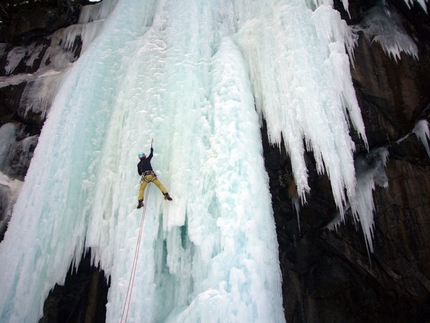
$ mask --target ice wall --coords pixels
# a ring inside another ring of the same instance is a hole
[[[107,322],[118,322],[122,311],[141,212],[135,209],[138,180],[136,172],[137,152],[148,147],[149,139],[155,138],[154,166],[174,198],[174,203],[165,204],[155,188],[149,190],[144,236],[129,317],[129,321],[187,321],[192,322],[209,315],[213,321],[283,322],[283,315],[276,239],[268,190],[268,179],[264,171],[258,122],[243,56],[227,35],[233,31],[231,21],[226,25],[214,19],[221,15],[221,7],[216,7],[218,16],[212,17],[214,4],[164,2],[160,3],[120,1],[100,29],[100,34],[67,74],[52,106],[6,237],[1,246],[1,257],[11,261],[2,265],[4,274],[1,319],[5,322],[33,322],[41,315],[43,300],[54,283],[62,283],[72,258],[79,260],[83,247],[91,247],[96,261],[112,277],[107,308]]]
[[[284,322],[276,236],[267,177],[263,163],[260,130],[261,118],[267,121],[270,143],[277,145],[284,143],[292,161],[295,180],[302,202],[310,189],[303,155],[306,149],[314,153],[318,171],[329,175],[336,203],[341,212],[348,205],[357,213],[355,172],[353,158],[354,144],[349,136],[350,124],[366,142],[363,124],[351,81],[347,51],[351,51],[356,38],[329,2],[215,0],[197,1],[105,0],[96,6],[84,10],[77,26],[68,28],[62,38],[69,46],[77,34],[83,37],[85,51],[62,80],[43,131],[4,241],[0,245],[1,270],[0,322],[36,322],[42,313],[43,301],[55,283],[63,283],[71,261],[78,262],[84,249],[91,248],[94,260],[111,278],[107,309],[107,322],[118,322],[121,318],[132,266],[142,212],[136,209],[138,182],[136,171],[137,152],[149,149],[150,138],[156,139],[153,166],[175,201],[165,202],[155,186],[148,189],[143,236],[131,302],[127,315],[130,322],[197,322]]]

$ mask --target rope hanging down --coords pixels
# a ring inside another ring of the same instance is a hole
[[[130,275],[130,277],[126,296],[121,317],[120,323],[127,323],[128,316],[131,300],[133,289],[135,276],[138,260],[138,258],[143,230],[146,211],[146,207],[150,188],[151,185],[149,185],[146,194],[145,204],[143,210],[140,227],[135,252],[132,268]]]

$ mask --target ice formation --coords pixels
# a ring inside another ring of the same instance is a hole
[[[355,27],[354,29],[363,31],[366,36],[373,41],[379,42],[385,52],[397,61],[397,60],[401,58],[400,54],[403,52],[414,57],[416,59],[418,59],[418,49],[414,41],[407,33],[403,27],[399,13],[397,12],[395,8],[381,1],[381,2],[368,11],[360,25]]]
[[[428,0],[404,0],[408,7],[412,7],[416,3],[418,3],[425,12],[427,13],[427,4]]]
[[[36,322],[42,314],[43,301],[56,283],[63,283],[70,263],[78,264],[83,252],[90,248],[94,263],[102,268],[111,280],[107,306],[107,322],[120,322],[130,276],[142,213],[136,209],[138,182],[136,171],[137,152],[149,148],[150,138],[156,139],[153,166],[174,199],[171,203],[164,202],[156,187],[148,189],[142,240],[128,316],[131,322],[190,322],[284,322],[277,243],[267,177],[263,163],[260,127],[262,119],[266,120],[270,143],[279,146],[284,143],[291,160],[299,197],[303,203],[309,190],[307,170],[303,155],[306,150],[314,152],[318,172],[329,175],[336,204],[342,214],[349,207],[357,215],[363,206],[356,200],[369,192],[358,189],[353,156],[355,147],[349,135],[351,125],[367,145],[363,123],[350,76],[348,52],[352,53],[356,36],[332,7],[332,1],[289,0],[282,2],[269,0],[253,1],[238,0],[180,1],[106,0],[83,10],[78,24],[54,35],[52,48],[57,68],[32,77],[41,82],[26,94],[26,99],[50,110],[4,241],[0,245],[0,267],[0,322]],[[76,62],[54,50],[60,46],[71,47],[77,34],[83,39],[83,53]],[[58,88],[42,77],[55,75]],[[375,180],[373,175],[363,186],[368,187]],[[16,61],[11,60],[8,68],[12,71]]]
[[[16,179],[12,179],[2,172],[0,172],[0,211],[2,215],[0,218],[0,234],[4,233],[6,226],[10,219],[12,212],[13,206],[17,199],[23,183],[22,181]]]
[[[429,145],[430,137],[429,124],[427,120],[423,119],[417,122],[413,130],[413,132],[422,143],[424,146],[429,157],[430,159],[430,150]]]

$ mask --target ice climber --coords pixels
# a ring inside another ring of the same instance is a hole
[[[163,194],[165,200],[171,201],[172,199],[166,189],[163,185],[158,179],[152,168],[151,164],[151,160],[153,156],[153,148],[151,142],[151,147],[150,154],[148,157],[142,152],[138,154],[140,161],[137,165],[138,173],[141,177],[141,181],[138,198],[138,209],[144,206],[143,200],[144,196],[144,192],[147,184],[153,182],[160,190]]]

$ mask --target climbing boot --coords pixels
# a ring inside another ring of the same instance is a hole
[[[144,205],[143,200],[139,200],[138,203],[137,209],[139,209],[143,207]]]
[[[170,193],[165,193],[164,195],[164,199],[170,201],[172,201],[172,199],[169,194]]]

